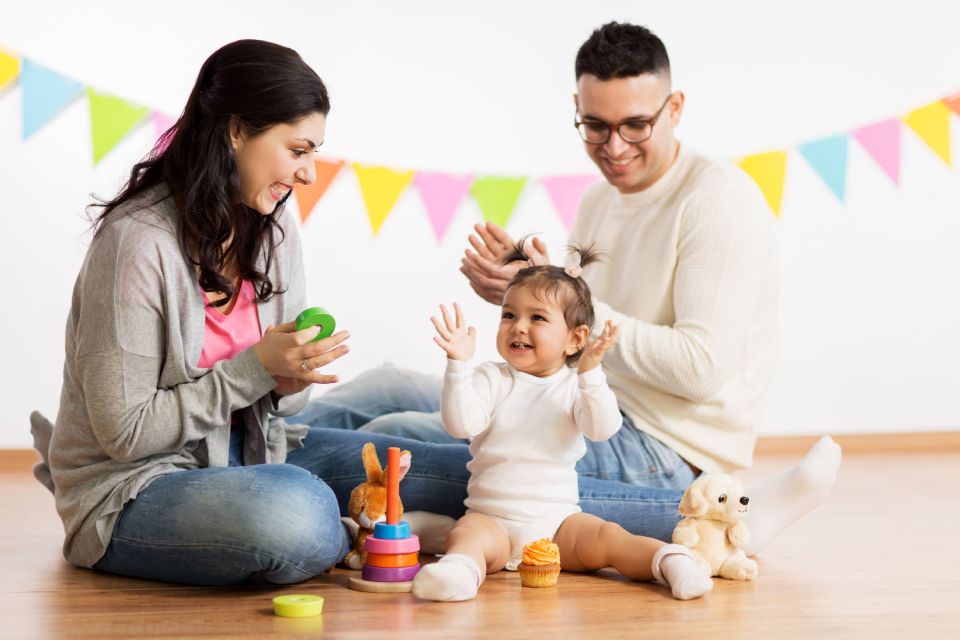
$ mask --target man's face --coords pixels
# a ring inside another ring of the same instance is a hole
[[[669,76],[646,74],[619,79],[601,80],[590,74],[582,74],[578,80],[575,98],[578,120],[589,123],[615,125],[627,122],[634,130],[636,123],[652,119],[666,100],[666,105],[654,123],[651,137],[642,143],[628,143],[615,131],[610,132],[609,140],[602,144],[584,143],[587,153],[599,168],[607,181],[622,193],[632,193],[646,189],[658,180],[667,170],[675,159],[677,147],[673,129],[679,122],[683,105],[683,94],[679,92],[671,94]]]

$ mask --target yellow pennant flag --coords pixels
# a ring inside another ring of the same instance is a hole
[[[411,182],[414,176],[414,171],[395,171],[385,167],[365,165],[358,163],[351,163],[355,172],[360,186],[362,196],[367,208],[369,220],[375,236],[403,192]]]
[[[6,49],[0,48],[0,90],[3,89],[19,76],[20,70],[20,60],[14,53]]]
[[[949,120],[950,108],[941,100],[937,101],[912,111],[905,116],[903,120],[947,165],[951,165],[950,150],[950,131]]]
[[[739,161],[739,165],[758,185],[773,213],[779,217],[781,205],[787,160],[787,151],[773,151],[749,156]]]

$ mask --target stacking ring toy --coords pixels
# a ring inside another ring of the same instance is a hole
[[[317,341],[332,335],[336,327],[336,322],[333,316],[329,314],[326,310],[320,307],[313,307],[305,310],[299,314],[295,320],[295,330],[300,331],[310,327],[319,325],[321,329],[319,333],[311,342]]]

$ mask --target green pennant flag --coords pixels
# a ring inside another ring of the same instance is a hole
[[[472,184],[470,193],[477,202],[484,219],[495,223],[501,227],[505,227],[510,219],[527,180],[527,177],[477,177]]]
[[[87,91],[89,100],[94,163],[95,165],[132,130],[146,118],[150,111],[148,107],[133,104],[114,96],[100,92],[88,87]]]

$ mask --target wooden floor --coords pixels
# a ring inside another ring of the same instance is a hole
[[[630,582],[606,571],[589,577],[562,573],[558,587],[545,590],[521,588],[517,574],[501,573],[490,577],[476,600],[464,603],[425,603],[405,595],[376,595],[350,591],[345,584],[352,573],[342,569],[290,588],[196,588],[113,577],[67,566],[60,554],[62,531],[51,496],[22,469],[0,473],[0,638],[210,638],[214,637],[439,638],[613,638],[628,637],[701,638],[899,638],[958,637],[960,626],[960,500],[957,489],[960,452],[955,436],[947,446],[903,452],[848,448],[835,489],[823,505],[779,537],[761,556],[758,581],[745,583],[717,580],[714,591],[699,601],[677,602],[657,585]],[[270,598],[280,593],[314,593],[326,598],[323,616],[313,619],[284,619],[273,616]],[[780,447],[768,447],[745,478],[759,477],[788,463]]]

